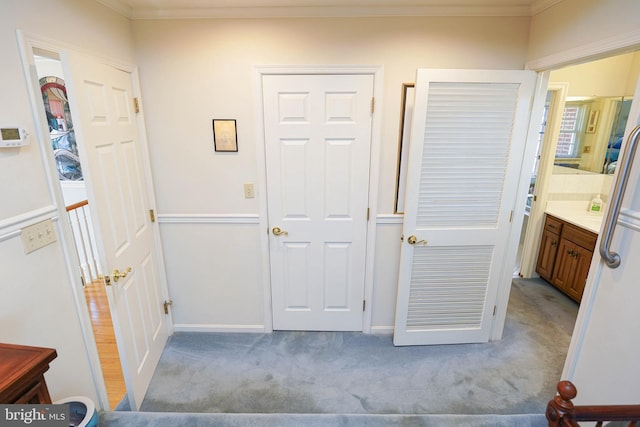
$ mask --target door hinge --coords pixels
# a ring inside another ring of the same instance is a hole
[[[139,101],[137,97],[134,97],[133,100],[134,107],[134,111],[135,113],[139,113],[140,112]]]
[[[493,315],[494,317],[497,313],[497,306],[494,306],[493,311]]]
[[[363,302],[362,309],[364,313],[366,306],[366,300],[363,300]]]
[[[373,114],[375,110],[375,97],[372,97],[371,104],[371,113]]]
[[[511,223],[513,219],[514,211],[512,210],[511,209],[509,222]]]
[[[154,210],[152,209],[149,210],[150,219],[152,223],[156,221],[155,214]]]
[[[169,306],[172,306],[173,303],[172,300],[165,300],[163,304],[164,312],[167,316],[169,313]]]
[[[367,208],[366,220],[369,221],[370,217],[370,208]]]

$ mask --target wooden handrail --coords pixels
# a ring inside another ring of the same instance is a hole
[[[66,211],[69,212],[71,211],[87,205],[88,205],[88,200],[84,200],[79,202],[66,206]]]
[[[577,406],[573,404],[571,400],[577,396],[577,388],[569,381],[560,381],[557,386],[558,394],[547,404],[546,415],[549,427],[579,427],[578,421],[584,421],[597,422],[597,426],[602,426],[604,421],[624,421],[629,422],[628,427],[636,427],[640,421],[640,405],[589,405]]]

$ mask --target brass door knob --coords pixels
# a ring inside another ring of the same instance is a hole
[[[118,269],[114,269],[112,273],[113,279],[116,283],[120,278],[123,278],[127,276],[132,270],[132,268],[130,267],[128,268],[124,272],[120,272]]]
[[[407,242],[412,245],[426,245],[428,241],[424,240],[418,240],[418,238],[414,235],[412,235],[408,237]]]
[[[273,227],[272,229],[272,233],[276,236],[285,235],[283,236],[288,236],[288,232],[278,227]]]

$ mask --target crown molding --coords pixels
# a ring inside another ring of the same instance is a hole
[[[534,16],[560,3],[565,0],[532,0],[531,5],[530,16]]]
[[[118,0],[94,0],[96,1],[104,6],[113,10],[123,16],[127,18],[131,19],[133,15],[133,9],[129,6],[123,3]]]
[[[417,6],[319,6],[297,7],[220,7],[198,8],[133,8],[119,0],[96,0],[97,2],[132,20],[192,19],[243,19],[266,18],[302,18],[383,17],[426,16],[480,16],[484,17],[497,16],[531,16],[531,7],[527,5],[495,5],[488,1],[485,5],[475,6],[451,6],[439,5]],[[533,0],[540,3],[555,3],[562,0]]]

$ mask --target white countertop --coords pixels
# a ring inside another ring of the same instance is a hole
[[[582,202],[549,202],[545,211],[548,214],[563,220],[567,222],[595,233],[599,234],[603,218],[603,212],[591,212],[587,211],[587,205]]]

